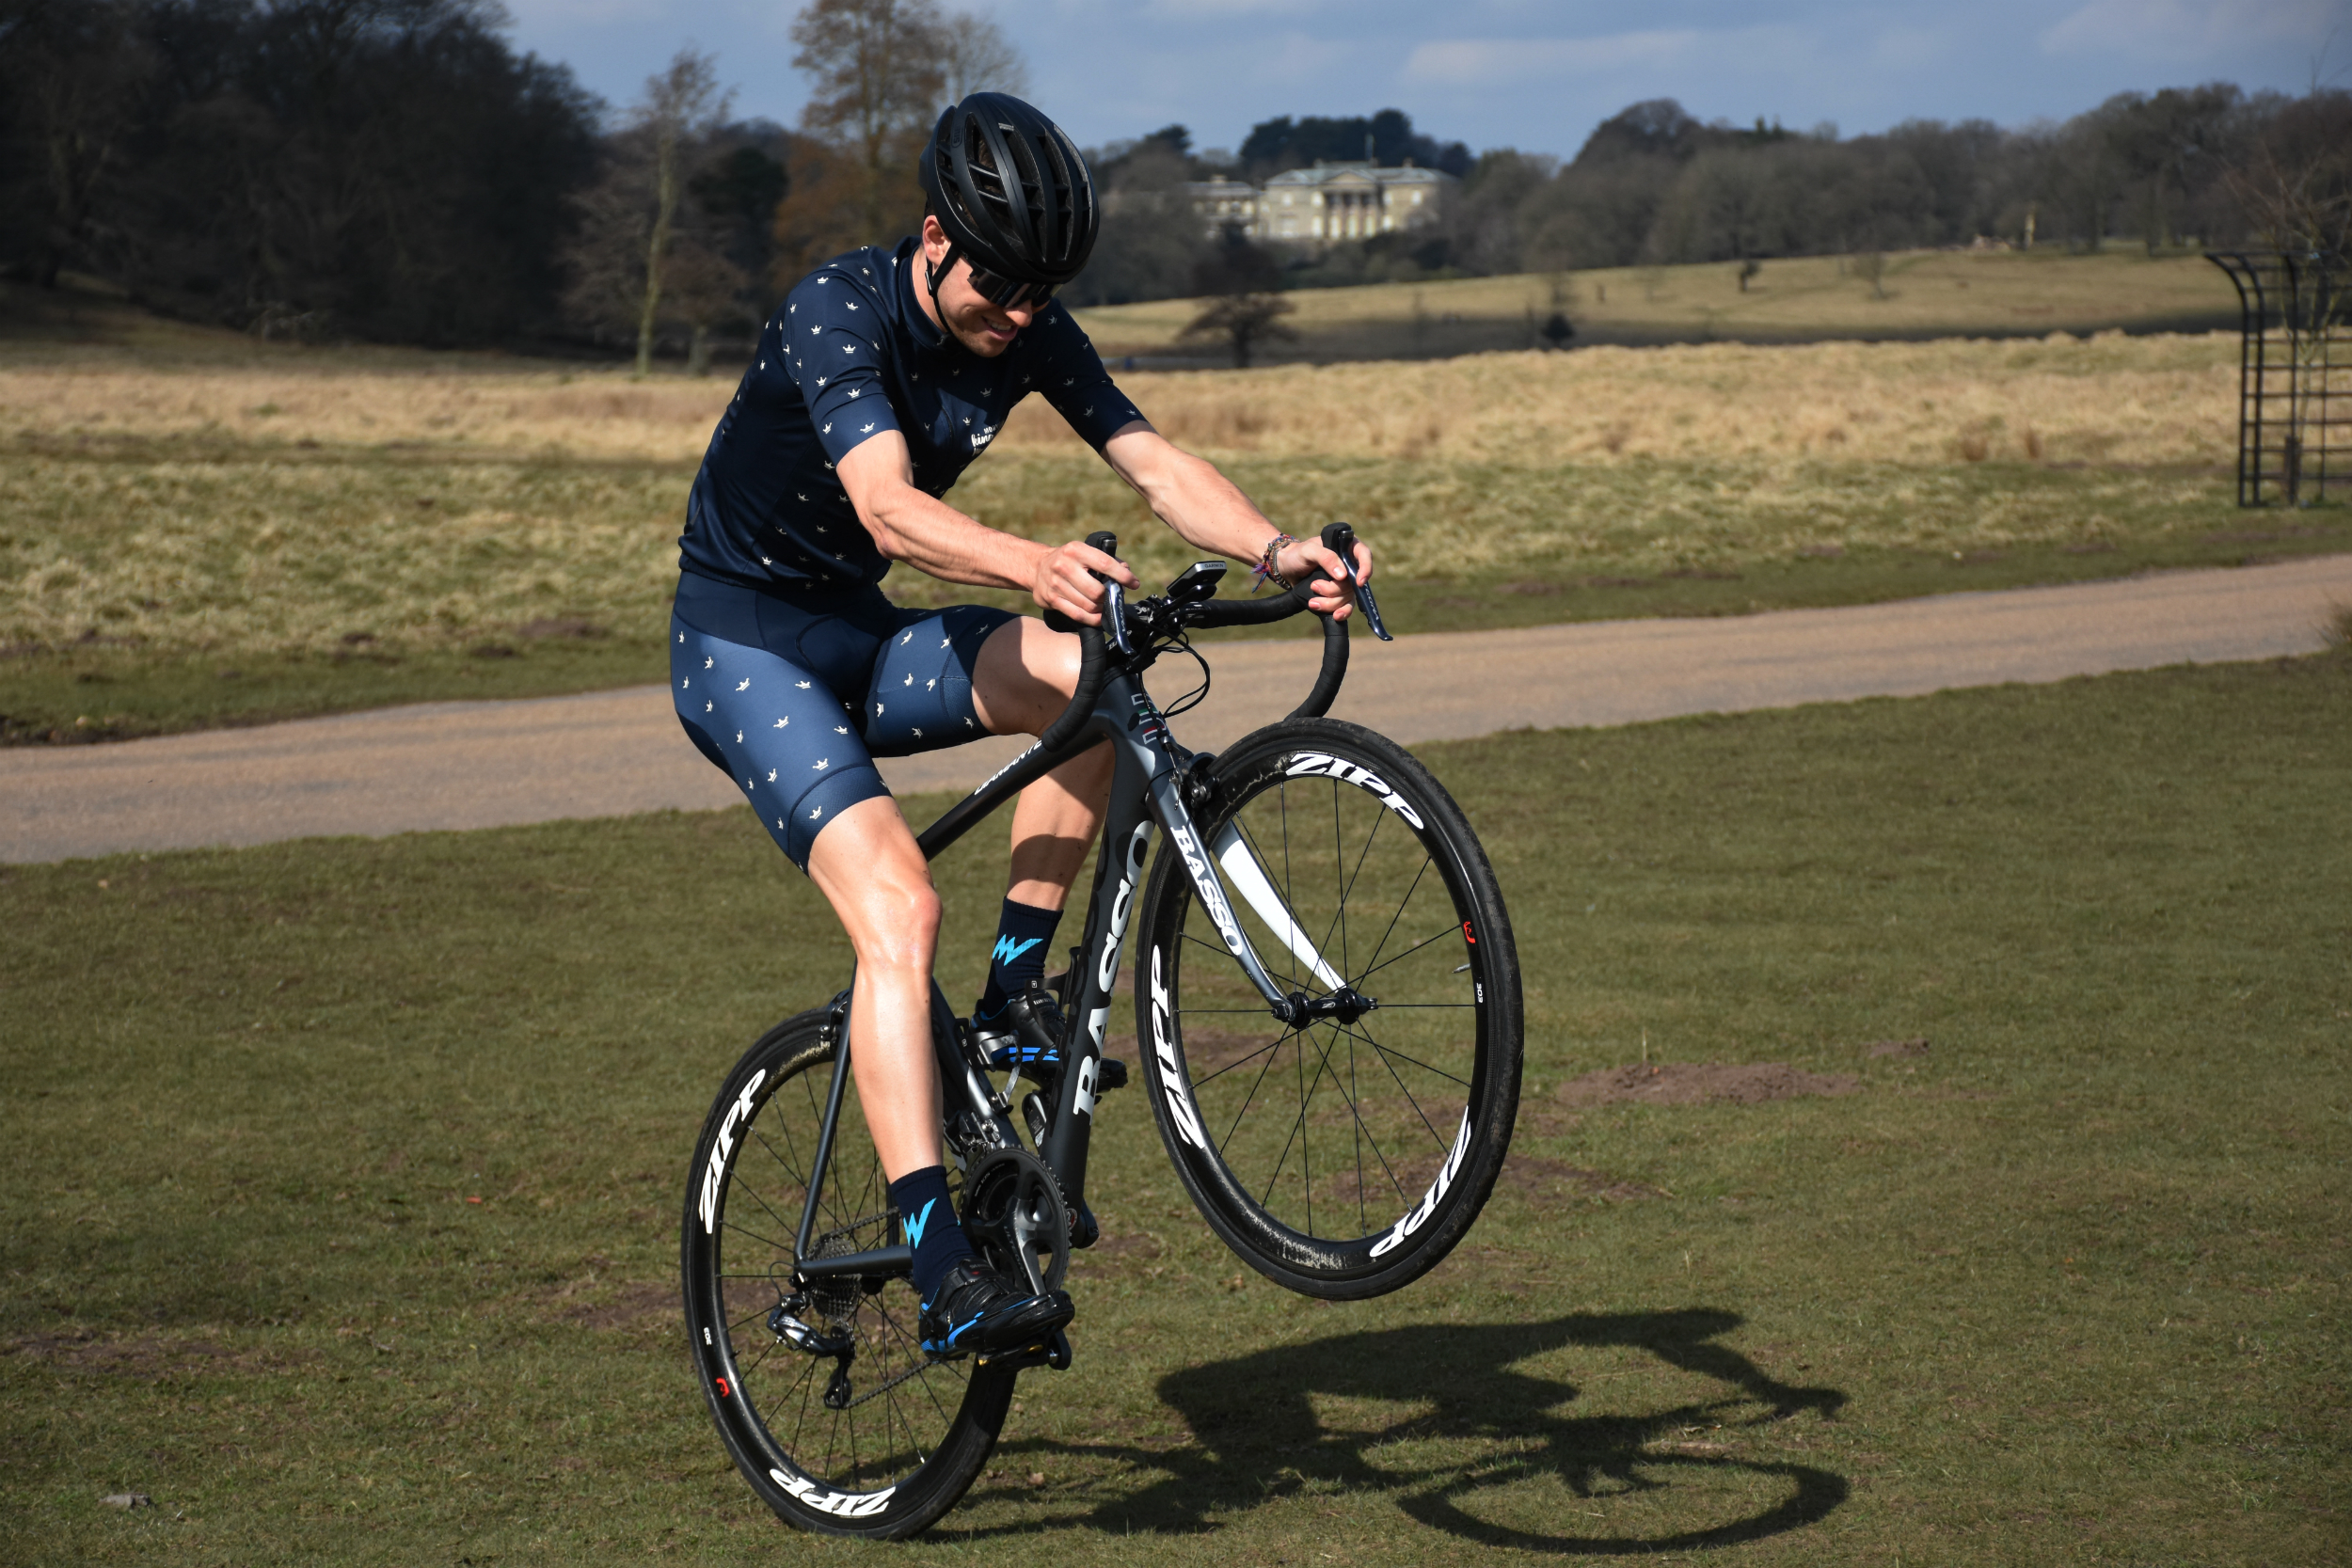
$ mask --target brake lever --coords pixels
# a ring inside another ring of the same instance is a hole
[[[1368,626],[1380,641],[1393,641],[1393,637],[1386,629],[1375,597],[1368,585],[1356,581],[1353,562],[1344,552],[1335,551],[1341,562],[1339,579],[1344,585],[1352,584]]]
[[[1117,580],[1097,574],[1105,590],[1104,624],[1110,641],[1121,657],[1132,658],[1134,654],[1127,628],[1123,589]]]

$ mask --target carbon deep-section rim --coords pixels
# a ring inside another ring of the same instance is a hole
[[[775,1317],[793,1298],[794,1247],[837,1054],[827,1012],[791,1017],[763,1035],[730,1072],[696,1142],[682,1223],[681,1260],[687,1327],[707,1405],[737,1465],[761,1499],[788,1523],[815,1532],[890,1539],[916,1534],[955,1504],[984,1466],[1005,1418],[1016,1372],[963,1361],[933,1362],[920,1352],[916,1295],[904,1276],[846,1279],[813,1289],[790,1323]],[[905,1240],[851,1085],[847,1085],[809,1252],[818,1257],[877,1248]],[[851,1348],[846,1369],[834,1354],[811,1354],[785,1338],[787,1328]]]
[[[1252,1267],[1293,1291],[1327,1299],[1358,1299],[1392,1291],[1429,1270],[1457,1243],[1483,1207],[1508,1149],[1519,1090],[1523,1040],[1520,982],[1509,922],[1490,864],[1456,803],[1405,749],[1361,727],[1331,720],[1292,720],[1252,734],[1217,757],[1195,824],[1220,871],[1240,926],[1279,987],[1340,1009],[1295,1029],[1278,1021],[1227,948],[1194,894],[1180,845],[1164,847],[1147,887],[1136,963],[1139,1057],[1162,1138],[1184,1185],[1212,1228]],[[1248,865],[1231,865],[1238,842],[1263,875],[1253,899]]]

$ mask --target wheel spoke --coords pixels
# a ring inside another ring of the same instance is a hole
[[[1460,933],[1457,927],[1450,926],[1365,971],[1358,979],[1365,979],[1375,973],[1409,957],[1434,942]]]
[[[1418,890],[1434,859],[1425,854],[1422,865],[1416,870],[1413,880],[1398,902],[1396,910],[1368,960],[1367,975],[1382,966],[1378,961],[1379,956]]]
[[[1445,1137],[1439,1134],[1417,1099],[1396,1071],[1393,1062],[1390,1061],[1389,1053],[1367,1034],[1362,1037],[1380,1056],[1382,1061],[1388,1068],[1391,1075],[1417,1116],[1441,1148],[1449,1147]]]
[[[854,1089],[846,1091],[829,1161],[821,1171],[811,1163],[831,1085],[832,1061],[813,1058],[802,1036],[799,1060],[780,1069],[787,1082],[776,1082],[739,1136],[762,1150],[756,1163],[739,1153],[726,1170],[723,1202],[733,1205],[715,1236],[689,1235],[690,1261],[699,1257],[688,1291],[702,1323],[726,1323],[723,1344],[696,1346],[706,1367],[739,1385],[739,1402],[723,1402],[720,1428],[739,1458],[762,1469],[778,1450],[801,1472],[828,1488],[857,1493],[906,1482],[946,1452],[971,1386],[961,1370],[921,1355],[911,1316],[915,1305],[900,1281],[868,1296],[853,1281],[818,1282],[806,1289],[816,1309],[802,1314],[828,1334],[837,1325],[852,1337],[851,1395],[844,1409],[829,1410],[821,1402],[836,1365],[831,1356],[811,1356],[764,1328],[763,1319],[794,1287],[781,1273],[793,1256],[800,1211],[812,1195],[821,1244],[812,1240],[812,1253],[861,1250],[882,1244],[895,1232],[884,1179]],[[742,1254],[749,1267],[726,1268],[721,1247]],[[769,1437],[742,1433],[742,1422],[764,1422]],[[741,1357],[711,1365],[711,1352]]]

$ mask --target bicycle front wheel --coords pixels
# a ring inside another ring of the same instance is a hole
[[[1216,759],[1195,820],[1203,843],[1163,849],[1146,891],[1136,992],[1141,1061],[1164,1142],[1190,1196],[1217,1234],[1259,1272],[1302,1294],[1354,1300],[1391,1291],[1429,1270],[1457,1243],[1486,1202],[1509,1145],[1519,1088],[1523,1042],[1519,977],[1507,913],[1489,863],[1456,804],[1422,765],[1397,744],[1351,723],[1291,720],[1249,736]],[[1318,1015],[1294,1027],[1276,1019],[1203,909],[1184,863],[1188,850],[1216,861],[1241,929],[1279,987],[1315,1005]]]
[[[729,1074],[697,1142],[683,1216],[682,1262],[687,1323],[706,1401],[726,1446],[755,1493],[787,1522],[816,1532],[897,1540],[922,1530],[956,1502],[986,1463],[1007,1413],[1016,1370],[930,1360],[919,1347],[917,1297],[903,1275],[844,1277],[795,1291],[796,1238],[814,1179],[822,1174],[808,1254],[816,1258],[872,1250],[904,1240],[853,1085],[844,1082],[833,1142],[818,1163],[837,1051],[828,1015],[820,1009],[784,1021],[755,1044]]]

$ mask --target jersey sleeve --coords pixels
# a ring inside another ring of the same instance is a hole
[[[1100,452],[1107,440],[1121,428],[1143,418],[1134,403],[1116,387],[1089,341],[1062,305],[1055,302],[1039,314],[1025,336],[1034,335],[1038,339],[1035,386],[1084,441]]]
[[[783,332],[789,348],[789,370],[799,386],[821,446],[834,465],[875,433],[900,428],[886,393],[884,368],[886,329],[875,296],[845,272],[827,265],[802,281],[787,296]]]

